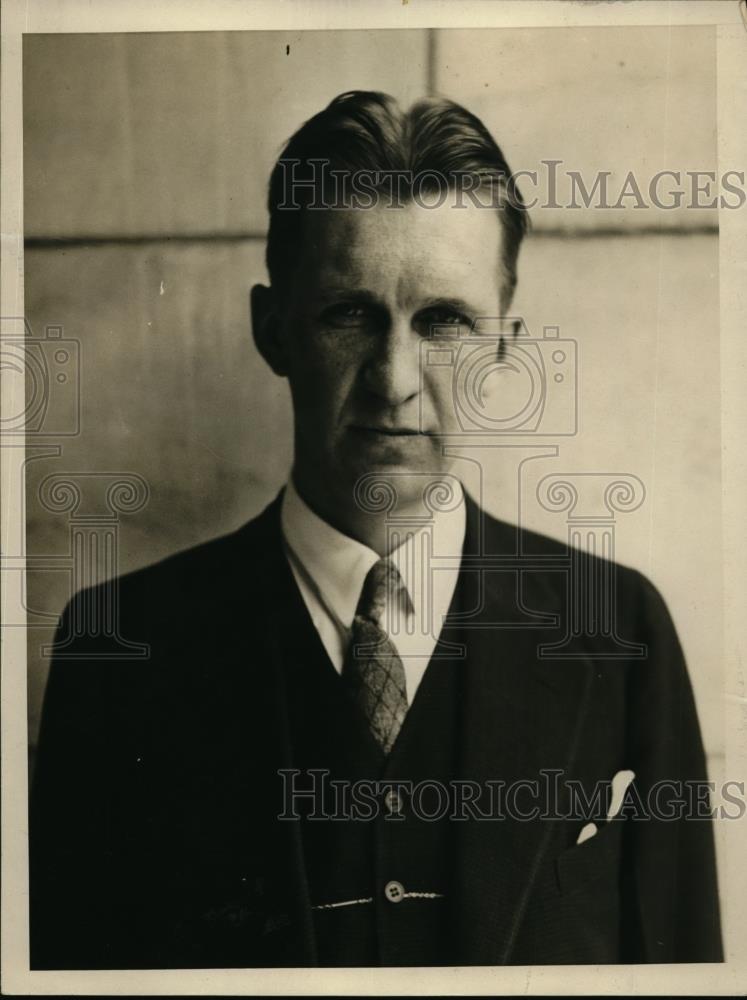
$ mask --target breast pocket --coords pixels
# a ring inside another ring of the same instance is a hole
[[[621,866],[622,834],[623,823],[619,821],[611,821],[600,825],[595,835],[581,843],[573,845],[559,854],[555,861],[556,875],[561,894],[565,896],[574,896],[589,891],[595,894],[603,893],[616,898]]]

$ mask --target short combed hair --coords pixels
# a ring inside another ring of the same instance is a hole
[[[314,190],[309,178],[319,179],[319,164],[325,163],[325,184],[333,172],[352,175],[360,172],[370,176],[399,174],[411,179],[426,178],[435,174],[453,184],[466,175],[493,186],[501,196],[496,208],[503,227],[503,263],[507,277],[500,291],[509,302],[516,284],[516,266],[520,245],[528,227],[528,215],[501,150],[481,120],[457,103],[441,97],[423,98],[405,112],[391,96],[379,92],[353,91],[336,96],[327,107],[304,123],[286,144],[270,176],[268,203],[270,219],[266,256],[271,283],[279,286],[291,274],[302,243],[304,210],[320,206],[320,190]],[[290,174],[299,186],[294,191],[294,208],[288,209],[288,178]],[[404,195],[412,199],[412,187]]]

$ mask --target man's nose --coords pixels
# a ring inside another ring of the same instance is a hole
[[[391,323],[380,335],[365,368],[364,381],[367,388],[381,401],[390,406],[398,406],[417,396],[420,390],[421,381],[420,372],[420,350],[421,338],[405,319]]]

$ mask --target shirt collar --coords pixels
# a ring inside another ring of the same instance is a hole
[[[346,628],[351,626],[365,578],[371,568],[379,559],[379,555],[366,545],[340,532],[316,514],[299,495],[291,478],[286,485],[281,505],[281,525],[285,540],[334,613]],[[461,556],[465,533],[466,517],[463,491],[459,485],[458,502],[447,511],[436,511],[433,517],[433,554]],[[416,617],[420,612],[422,588],[418,579],[408,580],[403,577]],[[418,565],[419,560],[408,560],[405,550],[413,544],[412,534],[389,557],[399,566]]]

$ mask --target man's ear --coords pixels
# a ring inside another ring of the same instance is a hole
[[[251,290],[250,300],[252,331],[255,343],[260,354],[276,375],[285,377],[288,373],[288,362],[281,331],[281,324],[276,305],[275,297],[271,288],[257,283]]]

